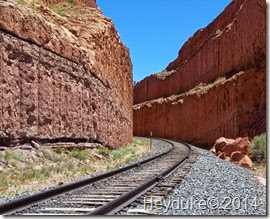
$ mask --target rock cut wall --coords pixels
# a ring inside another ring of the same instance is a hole
[[[209,25],[190,38],[180,50],[178,58],[167,66],[167,70],[172,72],[167,76],[153,75],[136,84],[134,88],[134,135],[143,136],[149,136],[151,130],[154,136],[163,138],[176,139],[207,147],[211,146],[219,137],[236,138],[240,136],[248,136],[252,137],[266,131],[266,21],[266,5],[264,0],[235,0]]]
[[[247,69],[259,62],[266,57],[265,42],[265,1],[261,0],[235,0],[210,24],[206,28],[198,30],[181,48],[177,59],[168,65],[166,70],[173,73],[168,76],[163,77],[159,74],[155,74],[148,77],[136,84],[134,88],[134,104],[136,104],[161,97],[166,97],[185,92],[191,89],[201,82],[210,82],[227,73],[236,73],[242,70]]]
[[[7,144],[18,141],[26,141],[30,139],[50,140],[51,141],[64,139],[69,140],[96,141],[114,147],[127,145],[132,139],[132,67],[128,50],[121,42],[111,20],[103,16],[98,9],[77,6],[67,10],[63,16],[58,15],[48,8],[36,6],[38,13],[27,6],[22,6],[12,1],[0,1],[0,95],[1,99],[0,106],[0,143]]]
[[[240,136],[248,136],[252,137],[258,134],[265,132],[266,128],[266,95],[265,86],[261,86],[266,83],[266,79],[265,70],[253,68],[244,72],[240,72],[232,77],[219,83],[215,84],[209,88],[205,87],[203,91],[197,91],[185,93],[180,95],[176,95],[163,99],[145,102],[134,106],[134,135],[139,136],[149,136],[151,130],[154,136],[169,139],[181,140],[187,142],[207,148],[210,148],[213,144],[220,136],[224,136],[232,138],[236,138]]]

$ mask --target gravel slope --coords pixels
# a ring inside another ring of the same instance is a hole
[[[199,153],[198,159],[185,179],[164,201],[162,208],[158,210],[158,214],[165,215],[266,215],[266,187],[257,182],[255,174],[249,170],[236,165],[227,161],[221,160],[211,153],[205,150],[197,149]],[[166,210],[166,205],[171,207]],[[169,202],[172,205],[168,205]]]

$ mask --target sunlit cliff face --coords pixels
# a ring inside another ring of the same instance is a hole
[[[51,4],[47,5],[39,1],[32,4],[26,1],[22,3],[10,1],[0,1],[0,48],[1,84],[0,95],[2,99],[0,106],[4,110],[4,114],[0,116],[0,142],[7,144],[13,141],[26,141],[30,139],[57,140],[61,139],[90,141],[99,142],[114,147],[127,145],[132,140],[132,67],[128,49],[122,43],[112,21],[104,16],[99,9],[84,6],[76,3],[68,5],[62,3],[55,5]]]

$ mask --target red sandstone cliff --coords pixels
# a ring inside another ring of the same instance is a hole
[[[77,5],[71,8],[63,6],[64,14],[59,15],[44,4],[38,2],[33,4],[27,3],[22,5],[10,0],[6,1],[0,0],[0,92],[1,99],[0,106],[0,143],[6,143],[13,139],[41,139],[54,140],[59,139],[92,140],[101,142],[114,147],[126,145],[131,141],[132,135],[132,66],[128,49],[122,44],[119,36],[111,20],[103,16],[99,9]]]
[[[165,69],[170,72],[168,76],[160,74],[152,75],[135,85],[134,90],[134,113],[134,135],[148,136],[151,130],[154,136],[176,139],[203,145],[212,145],[217,138],[222,136],[232,138],[243,136],[253,136],[266,130],[266,70],[265,66],[266,52],[266,3],[262,0],[235,0],[210,24],[205,28],[198,31],[184,45],[179,52],[178,58]]]
[[[186,42],[179,52],[179,57],[166,68],[167,71],[172,71],[173,73],[166,77],[162,77],[162,75],[152,75],[139,82],[134,88],[134,104],[162,97],[167,97],[171,95],[185,92],[194,87],[201,82],[210,82],[214,80],[219,76],[223,76],[226,73],[236,73],[242,70],[247,69],[257,64],[260,60],[265,59],[266,50],[265,49],[265,1],[261,0],[235,0],[210,24],[205,28],[198,31]]]

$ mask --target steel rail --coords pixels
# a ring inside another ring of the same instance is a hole
[[[49,190],[25,197],[24,197],[17,199],[11,201],[0,205],[0,215],[9,215],[14,213],[20,210],[22,210],[33,205],[63,194],[69,192],[85,187],[95,182],[97,182],[127,171],[128,170],[133,169],[151,161],[152,161],[165,155],[172,151],[173,147],[167,151],[139,162],[114,170],[110,171],[109,172],[92,177],[88,178],[75,182],[71,183],[58,187]],[[159,139],[155,139],[158,140],[163,141],[165,140]]]
[[[126,193],[116,199],[112,201],[107,204],[100,207],[91,212],[89,215],[112,215],[116,213],[123,208],[132,202],[138,197],[150,190],[157,184],[161,181],[162,181],[168,177],[179,167],[186,162],[189,157],[190,157],[192,153],[192,149],[191,148],[188,144],[182,142],[178,142],[184,145],[188,148],[188,152],[186,156],[178,162],[157,176],[156,176],[152,178],[146,182],[135,188],[129,192]],[[166,141],[172,145],[174,144],[172,142]]]

